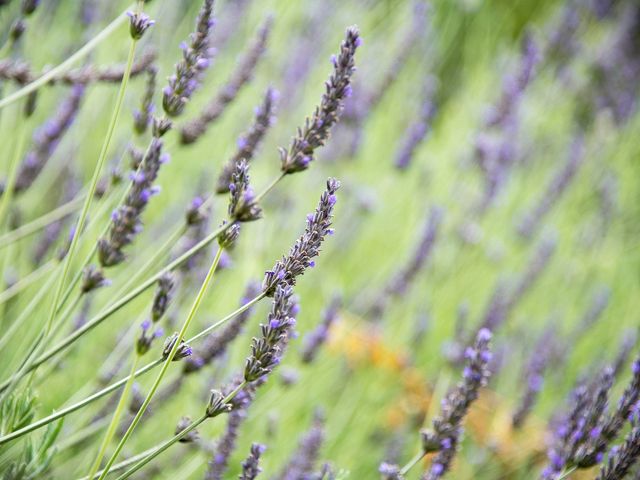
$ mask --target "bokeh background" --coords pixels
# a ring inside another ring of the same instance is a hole
[[[346,27],[357,23],[364,41],[356,56],[357,73],[344,116],[309,170],[286,178],[263,200],[264,218],[244,227],[238,243],[209,292],[191,330],[195,332],[236,308],[248,281],[258,279],[295,241],[330,176],[342,181],[335,217],[335,234],[325,242],[321,256],[295,287],[300,300],[297,330],[285,358],[250,408],[226,477],[235,478],[252,440],[268,445],[262,464],[267,478],[279,472],[320,410],[326,430],[317,465],[329,460],[341,478],[376,478],[382,460],[405,464],[419,448],[419,431],[438,411],[441,396],[461,377],[457,351],[485,320],[490,306],[513,299],[494,332],[496,373],[468,417],[463,444],[450,479],[536,479],[544,464],[546,425],[581,375],[593,375],[603,363],[614,361],[623,341],[635,338],[638,319],[640,117],[637,113],[640,60],[640,21],[638,5],[631,1],[532,1],[217,0],[214,62],[183,116],[188,119],[224,86],[239,58],[269,14],[274,22],[264,55],[248,83],[201,140],[190,146],[180,146],[176,131],[166,141],[172,159],[160,172],[161,191],[144,214],[145,229],[130,249],[127,265],[109,272],[114,285],[100,291],[76,315],[96,311],[181,221],[191,198],[211,192],[221,165],[235,152],[237,137],[248,127],[268,85],[280,91],[276,120],[252,163],[251,181],[258,191],[279,174],[278,146],[285,146],[318,102]],[[69,183],[87,184],[107,127],[117,87],[94,83],[88,87],[78,118],[33,187],[11,205],[13,226],[28,222],[62,203]],[[48,0],[29,19],[21,42],[10,54],[39,69],[60,63],[128,7],[126,2]],[[94,330],[59,362],[44,367],[35,387],[38,418],[98,386],[97,376],[127,330],[152,298],[150,291]],[[178,396],[154,406],[124,450],[126,457],[172,435],[179,416],[199,413],[211,388],[222,384],[241,367],[269,307],[266,301],[257,307],[243,333],[222,358],[185,382]],[[160,89],[180,56],[179,44],[192,30],[200,1],[154,0],[144,8],[156,22],[138,47],[157,51]],[[55,478],[77,478],[85,474],[101,436],[82,430],[103,402],[66,418],[47,474]],[[225,421],[220,417],[203,425],[200,446],[178,445],[159,457],[138,478],[202,479]],[[524,370],[543,337],[560,351],[545,371],[539,400],[521,428],[512,428],[512,416],[522,399],[527,381]],[[142,76],[131,80],[107,167],[127,170],[127,145],[142,141],[131,134],[132,115],[145,88]],[[37,234],[3,248],[6,287],[34,270],[33,252],[43,235]],[[1,377],[7,377],[46,318],[43,304],[0,351]],[[334,298],[342,299],[329,338],[312,364],[300,360],[305,335],[316,327]],[[389,294],[387,286],[412,260],[430,220],[441,219],[424,262],[400,295]],[[127,27],[122,25],[83,61],[97,65],[123,62],[129,46]],[[57,84],[41,89],[29,130],[49,117],[69,87]],[[1,111],[2,172],[6,172],[20,117],[13,106]],[[166,321],[179,326],[198,288],[201,272],[183,282]],[[42,283],[37,282],[2,305],[5,331]],[[211,229],[225,216],[227,198],[219,195],[212,204]],[[8,28],[19,14],[19,1],[0,9],[0,23]],[[404,144],[422,128],[425,133],[399,169]],[[79,252],[88,252],[100,229],[91,225]],[[524,236],[521,227],[538,207],[545,211]],[[67,217],[57,245],[62,245],[74,218]],[[407,478],[419,478],[429,458],[411,470]],[[500,121],[491,121],[506,103],[509,111]],[[143,393],[152,378],[141,377],[137,386]],[[17,448],[2,451],[5,467]],[[15,87],[4,81],[2,96]]]

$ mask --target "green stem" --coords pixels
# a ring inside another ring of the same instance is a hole
[[[254,198],[254,203],[259,203],[265,195],[266,195],[283,179],[286,175],[286,173],[283,173],[277,177],[259,194]]]
[[[88,477],[92,479],[97,472],[104,457],[106,450],[114,435],[120,419],[124,410],[127,401],[133,384],[134,377],[140,357],[139,353],[135,353],[134,361],[132,363],[131,371],[129,378],[121,395],[118,403],[102,442],[97,455],[90,469]]]
[[[94,328],[107,318],[125,306],[153,285],[162,275],[173,270],[185,262],[192,256],[210,243],[222,233],[231,226],[231,223],[226,223],[211,233],[197,244],[147,280],[101,312],[81,327],[70,334],[69,336],[34,360],[31,369],[40,365],[67,348],[83,335]],[[4,391],[13,379],[18,377],[18,373],[22,376],[28,372],[19,372],[7,380],[0,384],[0,391]]]
[[[5,189],[0,200],[0,228],[4,225],[6,215],[13,196],[19,163],[23,153],[26,137],[27,127],[26,129],[27,120],[25,117],[19,124],[17,135],[17,140],[15,150],[10,162]]]
[[[401,476],[402,475],[406,475],[410,469],[414,467],[425,455],[425,453],[424,452],[420,452],[414,456],[400,471]]]
[[[51,224],[67,216],[76,210],[80,206],[83,201],[82,195],[76,198],[39,217],[34,220],[0,236],[0,249],[37,232]]]
[[[68,70],[73,64],[81,59],[89,53],[103,41],[107,38],[127,19],[126,11],[121,14],[75,53],[66,60],[57,66],[53,68],[29,84],[10,95],[0,100],[0,110],[45,85],[58,75]]]
[[[186,332],[197,312],[209,286],[213,278],[222,254],[223,248],[218,249],[200,289],[171,349],[165,360],[159,373],[151,387],[149,392],[106,465],[103,473],[100,477],[101,480],[108,474],[110,466],[114,463],[123,447],[132,434],[158,388],[177,352],[184,338]]]
[[[157,446],[143,459],[116,479],[117,480],[123,480],[129,477],[171,446],[177,442],[200,425],[209,417],[205,414],[174,436],[163,443]],[[222,400],[222,403],[226,404],[232,400],[246,385],[246,381],[244,381]]]
[[[0,294],[0,305],[6,302],[40,279],[56,267],[57,263],[55,260],[50,260],[31,272],[14,284],[2,292]]]
[[[47,321],[44,328],[43,334],[36,343],[36,354],[40,351],[42,343],[48,337],[56,315],[58,307],[69,272],[72,260],[81,234],[83,230],[86,219],[97,185],[101,171],[109,149],[122,106],[135,54],[136,40],[132,38],[125,69],[116,100],[116,104],[113,112],[97,163],[94,169],[92,180],[83,205],[68,252],[65,257],[62,273],[59,277]],[[35,370],[40,365],[28,360],[16,374],[18,380],[27,372]],[[12,387],[13,381],[8,387],[9,392]],[[8,390],[4,389],[4,394]]]
[[[112,466],[110,470],[113,474],[113,472],[122,470],[131,465],[136,463],[150,454],[157,447],[153,447],[142,452]],[[97,479],[103,472],[105,470],[101,470],[94,474],[93,479]],[[88,480],[91,477],[85,476],[78,480]]]
[[[129,375],[115,382],[93,394],[67,407],[61,409],[37,421],[4,436],[0,437],[0,446],[33,431],[43,427],[52,422],[68,415],[86,406],[116,390],[127,383],[130,377]],[[261,294],[252,300],[241,306],[211,327],[209,327],[193,337],[187,340],[189,344],[205,335],[215,327],[220,325],[228,321],[250,308],[266,295]],[[135,372],[134,377],[136,378],[148,372],[163,363],[163,360],[160,358],[142,367]]]

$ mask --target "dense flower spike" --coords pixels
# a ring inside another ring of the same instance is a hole
[[[39,175],[55,151],[62,138],[71,126],[76,118],[85,89],[82,85],[74,85],[69,94],[60,104],[55,114],[36,130],[33,136],[33,147],[26,155],[19,168],[14,187],[14,192],[23,192],[30,187]]]
[[[380,464],[378,471],[381,475],[381,480],[403,480],[404,476],[401,474],[400,467],[397,465],[384,462]]]
[[[288,150],[281,148],[280,153],[282,165],[281,169],[286,174],[291,174],[307,169],[313,158],[315,149],[324,145],[329,136],[331,128],[338,120],[343,107],[344,99],[351,95],[351,78],[355,70],[354,56],[357,48],[362,42],[357,27],[350,27],[346,33],[346,38],[342,43],[339,55],[333,58],[334,72],[326,83],[326,92],[322,97],[321,102],[312,115],[311,119],[307,118],[303,127],[292,140],[291,144]]]
[[[433,421],[432,430],[427,430],[422,432],[423,453],[438,452],[433,460],[430,468],[423,478],[427,480],[434,480],[442,477],[449,469],[462,434],[462,422],[473,402],[477,399],[480,388],[485,385],[490,374],[488,367],[491,357],[489,346],[491,334],[488,330],[484,329],[478,333],[474,347],[469,347],[465,353],[467,364],[464,369],[463,380],[452,390],[448,393],[442,403],[440,414]]]
[[[327,189],[321,196],[319,204],[314,213],[307,216],[307,225],[303,234],[296,242],[287,255],[277,262],[272,269],[266,272],[263,282],[263,291],[269,296],[273,296],[279,284],[295,285],[297,277],[303,274],[306,269],[315,265],[312,259],[319,254],[321,245],[325,237],[332,234],[331,222],[334,206],[336,202],[336,193],[340,186],[340,182],[331,178],[327,182]]]
[[[230,414],[229,412],[226,429],[217,443],[213,458],[209,463],[207,471],[205,475],[205,480],[222,480],[224,474],[227,470],[230,458],[236,447],[240,427],[247,417],[247,410],[253,400],[255,391],[251,388],[247,390],[241,390],[233,400],[233,407],[229,406]]]
[[[155,21],[151,20],[149,16],[143,12],[128,12],[127,14],[130,18],[130,34],[132,38],[136,40],[140,40],[143,36],[147,29],[154,25]]]
[[[443,209],[437,206],[431,208],[429,212],[429,216],[421,234],[420,241],[406,264],[394,276],[388,283],[383,292],[380,293],[373,306],[372,311],[374,318],[379,319],[382,315],[390,299],[394,297],[402,296],[407,290],[418,274],[424,267],[432,252],[440,227],[444,213]]]
[[[182,339],[173,359],[173,361],[177,361],[187,357],[192,354],[192,348]],[[163,349],[162,355],[163,361],[167,359],[178,337],[178,333],[176,332],[167,338],[164,344]]]
[[[234,155],[224,166],[218,178],[216,186],[216,193],[222,194],[228,192],[236,166],[243,160],[250,162],[255,154],[264,136],[274,120],[275,105],[278,94],[274,89],[269,88],[265,94],[263,102],[256,110],[254,121],[247,133],[239,138],[237,143],[238,149]]]
[[[640,426],[636,417],[632,421],[632,428],[630,432],[626,437],[624,442],[621,446],[611,450],[607,463],[601,469],[596,480],[624,480],[638,461],[640,457]]]
[[[324,420],[321,413],[317,412],[314,415],[313,423],[311,427],[298,441],[298,448],[296,449],[278,477],[282,480],[296,480],[311,477],[316,463],[318,459],[319,451],[325,438]]]
[[[98,243],[98,256],[100,263],[103,267],[111,267],[124,261],[125,257],[123,248],[132,243],[136,234],[142,230],[141,215],[151,197],[159,192],[159,187],[154,185],[161,165],[168,161],[168,155],[162,153],[163,143],[159,138],[153,137],[140,167],[135,171],[131,173],[131,187],[123,204],[112,213],[110,229],[106,236],[100,239]]]
[[[242,471],[238,478],[241,480],[254,480],[263,471],[259,466],[259,459],[266,449],[264,445],[256,443],[252,443],[249,456],[242,462]]]
[[[282,285],[277,285],[275,289],[271,312],[269,314],[267,323],[261,326],[262,337],[258,339],[254,337],[252,344],[252,354],[246,361],[244,372],[245,381],[252,382],[257,380],[271,372],[279,362],[283,346],[286,342],[290,331],[295,324],[295,319],[291,315],[292,297],[293,291],[290,286]]]
[[[137,354],[141,356],[147,353],[150,349],[154,340],[160,337],[164,334],[163,329],[157,328],[151,332],[153,325],[149,320],[145,320],[141,325],[142,330],[140,335],[137,340],[136,345],[136,350]]]
[[[547,328],[543,333],[534,348],[525,367],[525,371],[523,376],[525,384],[524,394],[512,418],[512,423],[515,428],[520,428],[523,424],[537,401],[538,395],[543,386],[544,378],[544,374],[549,364],[553,359],[557,346],[555,340],[556,336],[556,332],[554,328]]]
[[[194,142],[206,132],[207,128],[221,116],[227,107],[236,97],[241,89],[251,80],[254,71],[265,50],[272,24],[272,20],[270,16],[259,29],[257,36],[237,65],[230,78],[217,95],[204,108],[197,118],[187,123],[181,130],[181,143],[190,144]]]
[[[153,301],[151,312],[151,318],[154,323],[159,321],[165,313],[171,300],[171,295],[175,285],[174,278],[171,273],[166,273],[158,279],[156,292]]]
[[[340,309],[342,305],[342,300],[340,297],[336,296],[331,302],[323,314],[322,319],[318,326],[307,335],[304,340],[304,344],[302,352],[302,361],[305,363],[311,363],[315,358],[320,348],[326,341],[328,337],[330,328],[338,318]]]
[[[166,114],[173,117],[181,114],[190,98],[199,86],[205,70],[210,66],[214,51],[210,46],[211,36],[214,24],[213,13],[214,0],[204,0],[196,24],[196,31],[191,34],[189,44],[183,43],[181,47],[183,52],[183,60],[177,64],[175,74],[169,78],[169,83],[163,92],[163,107]]]
[[[83,271],[82,281],[81,286],[81,290],[83,293],[87,293],[98,288],[109,285],[110,284],[109,280],[104,277],[102,270],[98,269],[92,265],[88,265]]]
[[[86,84],[97,82],[115,83],[121,82],[125,67],[121,65],[104,67],[92,65],[87,65],[64,72],[62,72],[51,80],[52,84],[59,83],[67,85]],[[23,60],[11,59],[2,59],[0,62],[0,80],[10,80],[18,84],[23,85],[30,83],[37,79],[42,74],[38,72],[34,73],[30,65]],[[146,51],[137,58],[131,68],[130,76],[133,78],[147,71],[156,59],[156,54],[152,51]]]
[[[543,219],[557,202],[570,184],[572,180],[575,176],[583,160],[584,154],[583,139],[581,134],[572,143],[567,161],[554,175],[538,201],[523,217],[520,221],[517,227],[518,233],[525,238],[531,238],[539,227]]]
[[[238,222],[249,222],[259,219],[262,215],[262,211],[260,207],[256,202],[253,190],[249,183],[248,165],[245,160],[242,160],[236,164],[235,170],[232,176],[232,183],[229,184],[230,198],[228,209],[229,218]]]
[[[141,104],[140,109],[134,112],[134,131],[140,135],[145,133],[148,127],[151,122],[155,107],[153,102],[153,98],[155,93],[156,85],[157,67],[152,65],[147,70],[147,81],[145,90]]]

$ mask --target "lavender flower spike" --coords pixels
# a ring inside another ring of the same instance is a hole
[[[241,89],[251,80],[254,71],[265,50],[266,44],[272,25],[272,18],[268,17],[260,28],[256,39],[250,46],[237,65],[230,78],[220,91],[204,108],[197,118],[189,122],[182,128],[180,141],[184,144],[192,144],[205,133],[208,127],[222,115],[227,107],[236,97]]]
[[[263,291],[269,296],[273,296],[278,285],[295,285],[296,277],[303,274],[307,268],[314,265],[313,258],[319,255],[321,245],[326,235],[332,235],[331,222],[334,206],[336,202],[336,192],[340,186],[340,182],[330,177],[327,182],[327,189],[321,196],[319,204],[314,214],[307,215],[307,225],[303,234],[290,250],[288,255],[277,261],[273,268],[265,273],[263,284]]]
[[[286,464],[278,478],[282,480],[294,480],[310,478],[312,472],[325,436],[324,427],[324,421],[320,412],[316,412],[314,416],[312,427],[299,439],[298,447],[287,464]]]
[[[47,161],[51,158],[63,136],[74,122],[85,90],[83,85],[74,85],[68,97],[63,100],[54,115],[50,118],[34,133],[33,140],[34,145],[31,151],[27,153],[18,171],[14,188],[14,192],[23,192],[31,186],[43,169]]]
[[[248,382],[253,382],[270,373],[279,363],[282,350],[287,341],[288,333],[295,324],[295,319],[290,316],[291,297],[293,293],[292,287],[285,285],[277,285],[271,310],[266,324],[261,325],[262,338],[253,338],[251,356],[247,358],[244,371],[244,379]]]
[[[607,464],[603,465],[596,480],[623,480],[638,461],[640,457],[640,425],[635,417],[632,422],[632,428],[622,445],[611,452]]]
[[[479,389],[485,385],[490,375],[488,365],[491,360],[489,345],[491,334],[488,329],[483,329],[477,334],[475,345],[468,348],[465,354],[467,362],[463,375],[463,379],[454,389],[449,392],[443,401],[440,415],[433,420],[433,430],[421,432],[424,453],[438,452],[432,463],[430,468],[423,477],[424,480],[435,480],[440,478],[449,470],[462,434],[462,422],[472,404],[478,397]]]
[[[232,176],[232,182],[229,186],[230,192],[230,200],[228,208],[229,217],[233,220],[239,222],[247,222],[256,220],[261,218],[262,212],[261,208],[257,205],[253,191],[249,183],[248,166],[246,160],[242,160],[235,166],[235,170]]]
[[[163,92],[163,107],[166,114],[173,117],[181,114],[191,96],[199,86],[203,73],[210,65],[214,50],[210,47],[211,35],[214,26],[213,13],[214,0],[204,0],[196,24],[196,31],[191,34],[189,45],[182,44],[183,60],[177,64],[175,74],[169,78],[169,83]]]
[[[329,136],[331,127],[336,123],[343,108],[344,99],[351,95],[351,78],[355,70],[354,58],[356,50],[362,43],[358,30],[356,26],[347,28],[345,39],[342,43],[339,55],[333,58],[334,71],[326,83],[326,92],[322,97],[321,102],[312,115],[311,119],[307,118],[304,127],[298,130],[297,136],[294,137],[288,150],[281,148],[280,153],[282,165],[281,169],[286,174],[291,174],[307,169],[313,158],[315,149],[324,145]]]
[[[134,131],[140,135],[145,133],[151,121],[154,110],[153,98],[156,87],[157,66],[152,65],[147,70],[147,81],[145,91],[142,100],[140,108],[138,111],[134,112]]]
[[[256,443],[252,443],[249,456],[242,462],[242,471],[238,478],[241,480],[253,480],[260,474],[262,470],[259,466],[259,461],[260,457],[264,452],[266,448],[264,445]]]
[[[243,159],[247,162],[251,161],[262,139],[273,122],[274,116],[275,104],[278,94],[274,89],[268,88],[261,106],[256,109],[256,113],[254,121],[248,132],[243,136],[238,139],[238,149],[232,158],[225,164],[217,182],[216,193],[220,194],[228,192],[234,170],[237,164]]]
[[[336,296],[331,302],[323,314],[322,320],[318,326],[305,337],[304,345],[302,353],[302,359],[303,363],[311,363],[315,358],[321,346],[325,343],[332,325],[338,318],[342,302],[341,298]]]
[[[116,265],[124,261],[125,257],[123,248],[132,243],[135,235],[142,230],[142,223],[140,217],[151,197],[159,192],[159,187],[152,185],[157,177],[161,164],[168,162],[168,154],[162,154],[163,143],[159,138],[153,137],[140,168],[131,174],[132,184],[124,203],[112,213],[111,224],[109,231],[106,236],[100,239],[98,243],[98,257],[102,267],[108,267]]]

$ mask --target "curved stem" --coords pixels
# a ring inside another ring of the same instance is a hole
[[[186,332],[197,312],[216,271],[223,249],[219,247],[199,291],[171,349],[165,360],[160,371],[141,406],[126,431],[106,465],[103,473],[100,477],[101,480],[108,474],[110,466],[114,463],[123,447],[132,434],[153,397],[183,341]]]
[[[127,401],[133,384],[134,376],[140,357],[139,353],[134,353],[134,360],[132,363],[131,371],[129,378],[121,395],[102,442],[97,455],[90,469],[88,477],[92,479],[98,470],[106,452],[106,450],[113,437]]]
[[[127,383],[131,376],[127,376],[113,383],[93,394],[67,407],[61,409],[47,416],[20,429],[0,437],[0,446],[33,431],[43,427],[52,422],[68,415],[78,410],[111,393]],[[261,294],[243,305],[239,307],[214,325],[209,327],[193,337],[187,340],[187,343],[191,343],[212,331],[213,327],[221,325],[250,308],[266,295]],[[136,378],[148,372],[163,363],[163,359],[160,358],[142,367],[135,372],[133,376]]]
[[[41,349],[42,341],[46,339],[50,333],[69,272],[74,254],[88,214],[89,208],[93,199],[101,171],[106,158],[120,113],[134,58],[137,41],[132,38],[125,69],[113,112],[111,117],[106,136],[101,149],[93,174],[90,186],[85,198],[82,210],[78,219],[69,249],[65,257],[62,272],[59,276],[48,318],[42,335],[36,343],[36,354]],[[35,370],[39,366],[28,360],[17,373],[17,379],[21,378],[26,372]],[[11,391],[12,383],[8,386]],[[3,389],[5,395],[7,389]]]
[[[94,36],[91,40],[66,60],[46,73],[41,76],[36,80],[10,95],[0,100],[0,110],[43,86],[58,75],[67,70],[76,62],[88,54],[103,41],[111,35],[126,19],[126,11],[121,14],[101,31]]]
[[[0,305],[3,304],[39,280],[45,275],[55,268],[58,263],[54,260],[50,260],[28,274],[10,287],[0,293]]]
[[[143,459],[116,479],[117,480],[123,480],[130,477],[134,473],[140,469],[149,462],[196,428],[205,421],[208,417],[206,414],[201,417],[192,423],[186,428],[174,436],[163,443],[157,446]],[[246,381],[243,381],[230,393],[221,402],[225,404],[232,400],[246,385]]]
[[[82,194],[76,198],[39,217],[34,220],[0,236],[0,249],[12,244],[13,243],[35,233],[53,223],[67,216],[72,213],[83,203]]]

